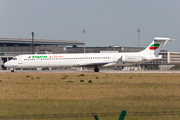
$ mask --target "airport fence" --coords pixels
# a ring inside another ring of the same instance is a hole
[[[20,115],[4,116],[0,116],[0,119],[49,119],[51,118],[56,119],[60,119],[77,120],[81,120],[79,119],[87,120],[85,119],[92,120],[90,119],[98,120],[102,120],[102,118],[107,118],[112,119],[110,118],[116,116],[117,120],[125,120],[127,118],[129,120],[131,119],[136,120],[140,120],[147,119],[151,120],[158,119],[162,119],[166,118],[166,120],[170,120],[175,118],[179,119],[180,117],[180,111],[163,111],[159,112],[155,111],[151,112],[129,112],[125,110],[121,112],[111,113],[85,113],[67,114],[50,114],[32,115]],[[114,120],[116,120],[115,118]]]

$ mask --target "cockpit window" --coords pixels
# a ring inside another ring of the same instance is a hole
[[[13,60],[17,60],[17,58],[13,58]]]

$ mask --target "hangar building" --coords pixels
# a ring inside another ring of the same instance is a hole
[[[5,62],[11,59],[15,56],[22,54],[30,54],[35,53],[39,54],[52,53],[67,53],[66,48],[68,46],[72,46],[72,48],[75,47],[75,48],[79,46],[85,45],[85,43],[83,42],[78,41],[62,40],[58,40],[40,39],[34,39],[32,43],[32,39],[20,38],[0,38],[0,70],[5,69],[3,65]]]

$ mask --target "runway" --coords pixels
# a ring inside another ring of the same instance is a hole
[[[14,74],[15,73],[98,73],[96,74],[101,73],[180,73],[180,70],[178,71],[173,70],[169,71],[152,70],[138,71],[130,71],[114,70],[100,70],[99,72],[95,72],[92,70],[81,71],[73,70],[43,70],[39,71],[35,70],[15,70]],[[0,72],[1,73],[11,73],[10,70],[3,70],[1,71]]]

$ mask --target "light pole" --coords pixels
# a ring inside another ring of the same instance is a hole
[[[138,33],[138,51],[140,51],[140,31],[139,27],[137,31]]]
[[[85,33],[86,35],[86,30],[85,29],[82,31],[84,35]],[[84,43],[84,54],[85,52],[85,42]],[[84,40],[85,41],[85,37]]]
[[[32,54],[34,53],[34,49],[33,51],[34,47],[34,32],[32,32]]]
[[[140,51],[140,31],[139,27],[137,31],[138,33],[138,51]],[[138,69],[140,70],[140,62],[138,65]]]

